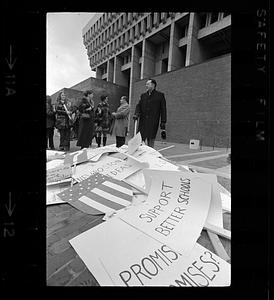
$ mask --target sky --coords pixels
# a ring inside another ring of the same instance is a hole
[[[63,88],[68,88],[90,77],[94,77],[96,73],[91,71],[87,54],[87,51],[83,43],[82,34],[82,30],[95,13],[47,13],[47,30],[46,73],[46,89],[47,95],[51,95]]]

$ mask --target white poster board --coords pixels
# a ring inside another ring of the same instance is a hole
[[[211,198],[210,205],[206,222],[211,224],[215,226],[223,228],[223,224],[222,203],[221,198],[218,187],[217,175],[215,174],[194,173],[190,171],[186,173],[189,178],[199,178],[211,184],[212,184]],[[147,191],[149,191],[150,186],[151,182],[151,178],[153,174],[157,174],[160,172],[157,170],[151,169],[147,169],[143,172],[144,174],[146,190]],[[168,176],[173,174],[173,171],[169,172],[167,169],[164,173]]]
[[[72,175],[72,170],[71,166],[67,165],[59,165],[53,168],[47,169],[47,184],[49,184],[61,182],[71,177]]]
[[[162,244],[123,222],[117,218],[113,218],[81,234],[69,241],[75,250],[99,283],[102,286],[114,285],[121,286],[228,286],[230,283],[230,265],[226,262],[208,250],[196,243],[191,253],[188,257],[184,257],[167,246]]]
[[[106,175],[110,176],[118,180],[122,180],[125,178],[138,171],[142,168],[142,165],[139,165],[135,162],[131,161],[123,160],[109,156],[108,156],[97,162],[87,162],[83,164],[77,166],[75,173],[72,177],[78,182],[80,182],[96,172]]]
[[[119,213],[119,218],[160,242],[167,245],[171,248],[185,255],[189,254],[198,238],[202,230],[207,217],[211,198],[211,184],[198,178],[192,178],[188,176],[188,172],[180,172],[176,171],[162,172],[158,171],[158,174],[154,173],[151,181],[151,185],[148,196],[147,201],[137,206],[131,208],[123,212]]]
[[[128,154],[132,155],[139,147],[141,145],[142,141],[141,135],[139,131],[133,138],[128,141]]]
[[[66,182],[61,184],[51,185],[47,186],[46,191],[46,205],[50,205],[57,204],[68,203],[60,199],[57,195],[59,193],[67,189],[70,184],[71,183]]]

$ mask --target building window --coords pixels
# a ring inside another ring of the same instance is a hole
[[[199,15],[199,19],[200,23],[199,29],[203,28],[207,26],[207,13],[199,13],[201,14],[197,14]]]
[[[132,22],[132,13],[128,13],[128,23],[131,24]]]
[[[126,28],[127,20],[127,15],[125,12],[123,15],[123,27]]]
[[[143,19],[144,25],[144,33],[146,33],[147,25],[147,18],[145,18]]]
[[[212,12],[211,15],[210,20],[210,24],[217,22],[219,18],[219,13],[217,12]]]
[[[153,27],[154,23],[154,13],[150,13],[151,20],[151,24]]]

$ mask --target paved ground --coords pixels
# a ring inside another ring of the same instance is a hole
[[[188,144],[173,143],[171,142],[155,141],[155,149],[161,152],[165,158],[177,164],[181,165],[185,165],[192,166],[197,169],[197,171],[208,173],[213,173],[217,174],[218,182],[221,184],[230,192],[231,190],[230,177],[231,179],[231,166],[227,159],[228,155],[231,151],[231,149],[225,148],[208,147],[204,146],[200,149],[190,149]],[[70,153],[78,150],[81,148],[76,146],[77,140],[72,140],[70,146]],[[57,131],[55,131],[54,138],[54,145],[57,150],[59,146],[59,136]],[[115,142],[115,137],[108,135],[107,141],[107,145],[114,144]],[[91,148],[96,148],[97,146],[94,139]],[[126,143],[131,138],[127,137]]]

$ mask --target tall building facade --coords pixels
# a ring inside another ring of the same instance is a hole
[[[128,88],[129,92],[129,102],[133,111],[141,92],[144,92],[144,81],[148,78],[153,78],[157,81],[165,83],[164,77],[171,82],[172,90],[164,83],[165,90],[161,89],[161,84],[157,87],[166,94],[168,109],[168,121],[172,122],[172,118],[179,119],[184,116],[181,126],[189,116],[185,111],[178,111],[176,107],[186,103],[190,113],[192,108],[187,105],[192,102],[197,104],[197,98],[193,99],[194,89],[202,86],[199,100],[211,106],[212,96],[209,100],[208,79],[207,77],[203,87],[203,73],[196,76],[201,78],[201,82],[197,82],[194,74],[183,70],[191,68],[198,64],[206,64],[207,67],[201,67],[197,69],[203,70],[205,76],[209,76],[207,73],[208,69],[216,69],[215,64],[219,66],[218,73],[210,72],[212,86],[220,97],[215,101],[220,105],[219,109],[213,102],[213,108],[222,110],[219,99],[223,99],[227,110],[231,110],[228,106],[230,99],[230,93],[228,96],[228,88],[230,91],[230,63],[231,41],[231,15],[226,12],[189,12],[177,13],[169,12],[137,13],[132,12],[128,13],[97,13],[82,30],[83,42],[86,48],[91,70],[96,71],[96,78],[108,81]],[[171,141],[187,142],[192,138],[198,138],[206,140],[205,144],[210,144],[210,139],[224,140],[230,136],[229,121],[226,116],[225,126],[227,130],[221,133],[217,132],[213,133],[208,130],[207,136],[199,136],[201,130],[186,133],[181,136],[176,135],[170,130],[169,136]],[[218,116],[218,120],[212,120],[212,127],[223,122],[222,117]],[[222,57],[226,57],[224,64],[225,70],[219,63],[223,61]],[[221,73],[225,73],[224,82],[220,82]],[[184,87],[182,93],[185,98],[180,98],[180,90]],[[204,118],[206,114],[201,113],[198,118]],[[213,115],[207,114],[207,118],[214,119]],[[188,81],[188,87],[180,83]],[[193,120],[187,125],[193,128]],[[177,82],[177,86],[172,85],[172,81]],[[139,88],[142,81],[143,91]],[[221,92],[224,91],[224,98]],[[199,124],[203,123],[201,119]],[[192,77],[188,77],[190,73]]]

